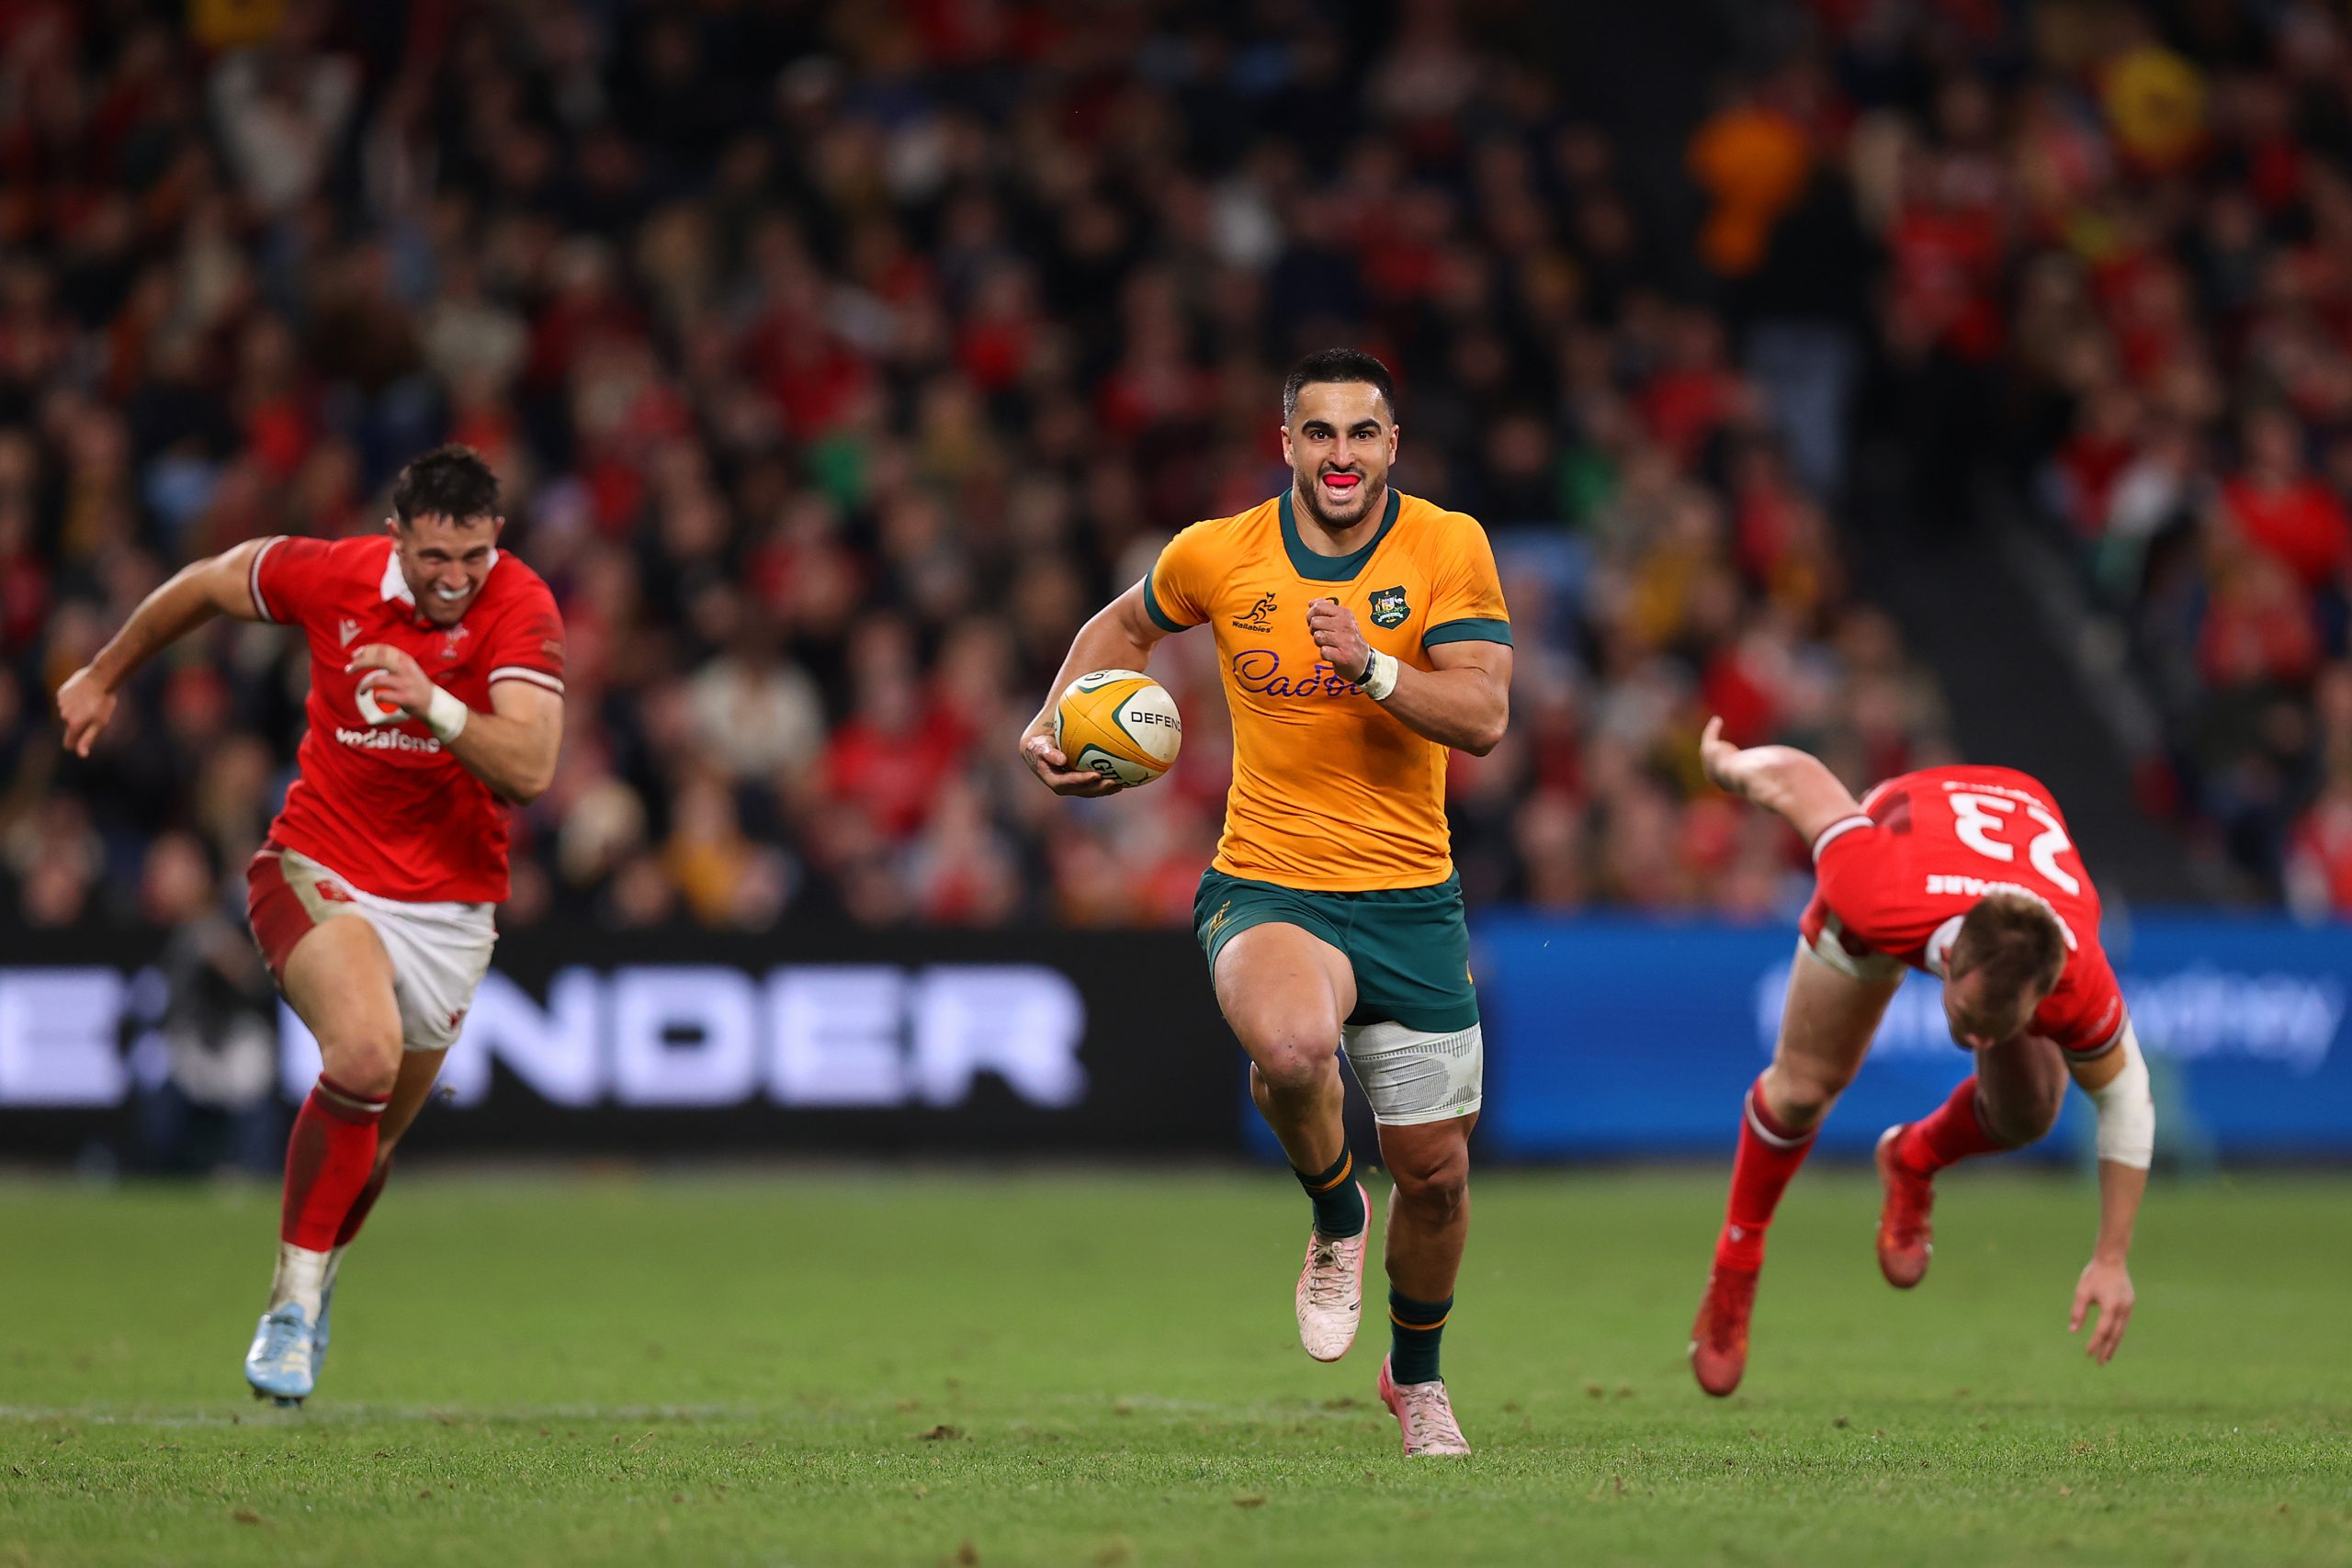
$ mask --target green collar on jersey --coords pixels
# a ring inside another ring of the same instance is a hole
[[[1357,576],[1396,522],[1401,509],[1401,496],[1391,484],[1387,486],[1384,517],[1372,540],[1344,557],[1325,556],[1308,548],[1299,533],[1294,512],[1295,487],[1283,491],[1278,507],[1283,545],[1291,563],[1300,578],[1317,581],[1348,582]]]

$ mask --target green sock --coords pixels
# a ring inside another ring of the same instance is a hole
[[[1343,1145],[1340,1158],[1318,1175],[1293,1169],[1313,1203],[1315,1230],[1328,1238],[1340,1239],[1355,1236],[1364,1230],[1368,1221],[1368,1208],[1353,1179],[1352,1153]]]
[[[1430,1382],[1440,1378],[1440,1341],[1454,1299],[1450,1295],[1440,1303],[1419,1302],[1391,1290],[1388,1297],[1392,1328],[1391,1375],[1396,1382],[1403,1384]]]

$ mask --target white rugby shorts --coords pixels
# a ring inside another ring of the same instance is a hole
[[[274,977],[283,988],[285,964],[301,937],[327,919],[355,916],[368,919],[390,955],[404,1047],[413,1051],[438,1051],[452,1045],[489,965],[496,937],[492,905],[486,902],[413,902],[389,899],[365,892],[310,857],[270,841],[248,865],[248,912],[254,934]]]

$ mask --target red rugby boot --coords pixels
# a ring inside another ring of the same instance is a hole
[[[1758,1272],[1717,1267],[1710,1272],[1706,1292],[1692,1328],[1690,1355],[1694,1374],[1704,1393],[1720,1398],[1734,1393],[1743,1377],[1748,1348],[1749,1328]]]
[[[1907,1123],[1887,1128],[1876,1145],[1875,1162],[1885,1191],[1876,1238],[1877,1258],[1883,1276],[1896,1289],[1909,1289],[1920,1282],[1927,1271],[1932,1250],[1931,1212],[1934,1196],[1932,1179],[1914,1174],[1898,1160],[1895,1152]]]

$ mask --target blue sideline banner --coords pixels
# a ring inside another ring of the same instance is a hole
[[[1742,1094],[1770,1057],[1795,940],[1792,927],[1609,919],[1548,919],[1490,912],[1474,919],[1474,954],[1489,1051],[1482,1137],[1493,1156],[1529,1159],[1728,1155]],[[2129,923],[2110,920],[2107,939],[2155,1081],[2163,1152],[2183,1157],[2352,1158],[2352,925],[2302,927],[2281,919],[2144,915]],[[1895,998],[1864,1068],[1824,1129],[1824,1151],[1864,1156],[1884,1126],[1930,1111],[1968,1071],[1968,1057],[1949,1040],[1934,980],[1915,974]],[[2042,1150],[2060,1156],[2086,1147],[2092,1116],[2080,1095],[2070,1095],[2065,1119]]]
[[[1279,1156],[1243,1093],[1241,1055],[1218,1017],[1199,953],[1186,932],[807,932],[778,941],[673,930],[630,936],[557,928],[507,937],[444,1075],[449,1099],[420,1122],[415,1146],[476,1153],[1170,1154]],[[1619,919],[1545,919],[1488,911],[1473,916],[1473,953],[1489,1050],[1481,1159],[1726,1158],[1743,1090],[1769,1058],[1795,940],[1792,927]],[[2352,924],[2310,929],[2274,919],[2145,916],[2106,932],[2156,1080],[2163,1156],[2352,1159]],[[153,932],[0,933],[0,1159],[74,1159],[94,1144],[123,1141],[171,1065],[157,1037]],[[1864,1069],[1825,1130],[1826,1151],[1860,1156],[1883,1127],[1932,1109],[1969,1068],[1948,1040],[1934,983],[1916,976],[1897,997]],[[315,1049],[291,1016],[272,1009],[251,1092],[290,1105],[316,1073]],[[2086,1146],[2089,1115],[2073,1096],[2065,1122],[2041,1150],[2059,1158]]]

